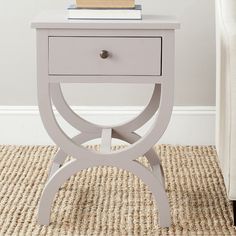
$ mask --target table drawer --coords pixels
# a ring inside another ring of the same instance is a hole
[[[49,37],[49,74],[52,75],[161,75],[161,55],[162,45],[160,37],[152,37],[148,38],[144,37]],[[103,50],[108,51],[108,57],[105,51],[102,56],[100,55]]]

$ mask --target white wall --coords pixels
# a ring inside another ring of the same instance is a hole
[[[150,0],[142,2],[144,14],[172,14],[177,15],[182,25],[181,30],[177,31],[176,44],[176,84],[175,105],[190,105],[211,106],[215,104],[215,55],[214,22],[214,0]],[[68,1],[62,0],[16,0],[6,1],[0,0],[0,72],[0,105],[37,105],[36,92],[35,53],[35,34],[34,30],[30,29],[30,22],[34,15],[45,9],[64,8],[68,5]],[[75,105],[143,105],[150,96],[152,86],[136,86],[124,87],[121,85],[107,85],[105,94],[102,88],[95,85],[83,85],[80,87],[66,88],[66,95],[70,94],[69,100]],[[96,95],[93,98],[90,94]]]

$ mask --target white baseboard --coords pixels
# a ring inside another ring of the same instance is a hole
[[[159,142],[160,143],[186,145],[215,145],[215,107],[183,106],[178,107],[174,107],[172,118],[167,130]],[[37,106],[0,106],[0,144],[28,145],[53,144],[52,140],[48,136],[41,122]],[[112,123],[125,121],[137,115],[144,108],[135,106],[129,107],[118,106],[106,107],[97,106],[95,107],[88,106],[84,107],[73,107],[73,109],[86,119],[102,124],[105,123]],[[56,114],[59,121],[62,125],[63,129],[71,135],[76,134],[76,131]],[[153,122],[151,121],[137,132],[143,134]]]

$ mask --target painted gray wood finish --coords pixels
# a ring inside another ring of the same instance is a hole
[[[134,38],[124,37],[49,37],[49,74],[52,75],[125,75],[161,75],[161,38],[156,38],[138,37]],[[100,52],[104,49],[108,50],[108,57],[102,60],[101,61]],[[148,59],[149,63],[145,63]]]
[[[143,21],[70,21],[65,18],[65,12],[46,13],[36,19],[32,26],[37,29],[37,70],[38,92],[38,102],[41,116],[44,126],[51,137],[60,148],[54,159],[49,176],[40,200],[38,215],[38,224],[48,225],[50,221],[50,210],[55,195],[61,185],[69,178],[81,170],[96,166],[113,166],[130,171],[143,180],[148,186],[156,201],[159,215],[159,224],[163,227],[169,227],[171,223],[170,209],[165,189],[164,177],[160,161],[152,146],[156,144],[165,131],[169,122],[172,113],[174,90],[174,30],[180,26],[174,19],[155,16],[144,16]],[[60,83],[151,83],[155,84],[153,94],[147,107],[135,118],[124,124],[120,124],[113,127],[93,124],[83,119],[72,110],[64,98],[61,89]],[[77,129],[79,134],[74,137],[69,137],[61,128],[55,118],[52,107],[54,105],[64,119]],[[100,152],[89,150],[82,145],[84,142],[101,137],[101,147]],[[111,151],[111,138],[117,138],[130,143],[129,147],[116,151]],[[149,131],[141,138],[135,131],[154,116],[154,122]],[[146,156],[151,166],[151,171],[135,160],[142,155]],[[107,50],[111,56],[104,59],[99,56],[101,50]],[[63,164],[68,155],[72,156],[73,160]]]

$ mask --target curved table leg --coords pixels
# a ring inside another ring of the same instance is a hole
[[[47,183],[44,190],[40,201],[39,214],[39,222],[42,224],[49,224],[50,209],[55,193],[63,182],[78,171],[84,169],[94,166],[106,165],[111,166],[115,166],[132,172],[142,179],[149,187],[150,191],[153,193],[157,203],[159,211],[160,223],[161,226],[170,226],[170,214],[167,196],[159,178],[142,165],[134,161],[137,157],[146,154],[151,146],[157,142],[164,132],[169,122],[173,103],[173,97],[172,93],[173,87],[167,79],[161,86],[161,97],[160,102],[153,125],[147,133],[141,138],[140,138],[128,148],[124,150],[111,153],[104,153],[90,152],[85,148],[76,144],[76,142],[67,136],[58,124],[53,113],[51,100],[50,97],[50,86],[44,81],[38,82],[39,91],[41,91],[39,98],[39,106],[42,120],[50,135],[60,147],[63,147],[63,151],[76,158],[59,169],[53,174]],[[112,130],[115,131],[123,131],[122,127],[117,127]],[[92,129],[92,134],[99,132]],[[150,160],[154,159],[152,154]],[[141,122],[140,119],[137,123]]]
[[[59,83],[55,83],[50,86],[51,97],[54,105],[58,111],[66,121],[76,129],[83,132],[90,132],[94,133],[97,132],[101,132],[103,126],[97,125],[90,122],[84,119],[74,112],[70,107],[66,101],[61,90],[61,86]]]
[[[139,140],[123,150],[118,150],[114,152],[110,153],[100,153],[88,150],[82,146],[75,144],[71,139],[62,129],[58,123],[55,117],[52,107],[50,88],[51,84],[48,84],[47,81],[39,80],[38,83],[38,100],[41,117],[44,125],[48,133],[58,146],[63,148],[66,153],[71,156],[80,158],[82,156],[85,158],[95,158],[106,159],[113,158],[119,160],[135,160],[139,156],[143,155],[158,141],[165,131],[170,119],[172,110],[173,102],[173,94],[172,96],[173,85],[171,81],[165,80],[161,85],[161,96],[159,108],[155,115],[154,122],[148,132],[141,138]],[[119,131],[120,128],[115,128]]]
[[[161,164],[160,161],[159,157],[154,149],[155,148],[151,148],[145,155],[145,156],[147,159],[152,169],[153,174],[158,178],[163,186],[165,186],[165,182],[163,169]]]
[[[65,161],[67,156],[69,156],[60,148],[57,153],[54,157],[52,163],[51,170],[50,168],[50,173],[48,177],[48,179],[60,168]],[[101,136],[97,133],[82,133],[73,137],[72,139],[75,143],[79,145],[84,143],[90,140],[100,137]]]
[[[159,225],[162,227],[169,227],[171,223],[170,209],[167,196],[165,191],[163,187],[158,178],[155,177],[147,168],[143,166],[139,163],[135,161],[121,162],[116,161],[86,160],[82,159],[79,161],[75,159],[65,164],[62,168],[61,168],[54,173],[49,180],[44,189],[40,200],[38,216],[38,222],[42,225],[48,225],[50,221],[50,216],[51,206],[56,193],[61,185],[69,178],[73,175],[82,170],[97,166],[114,166],[131,172],[141,179],[149,188],[152,193],[157,204],[159,215]]]
[[[132,132],[136,130],[142,126],[149,120],[150,120],[157,111],[160,105],[161,91],[161,84],[155,84],[152,96],[149,102],[144,109],[138,116],[127,122],[123,124],[118,125],[114,127],[113,128],[123,132],[128,132],[126,133]]]
[[[74,112],[67,103],[65,99],[61,90],[61,87],[59,83],[51,84],[51,97],[54,104],[56,108],[66,121],[72,125],[75,129],[87,132],[94,132],[101,131],[105,126],[94,124],[84,119]],[[160,104],[161,88],[161,84],[155,84],[152,96],[149,102],[142,112],[138,116],[127,122],[123,124],[123,123],[114,127],[127,132],[131,132],[139,128],[145,123],[155,114],[158,109]]]
[[[160,179],[164,187],[165,180],[164,182],[164,174],[160,161],[159,157],[153,147],[148,152],[144,154],[148,161],[154,174]],[[114,131],[113,133],[113,137],[119,139],[123,140],[131,144],[134,143],[141,138],[138,134],[134,132],[130,133],[127,133]]]

